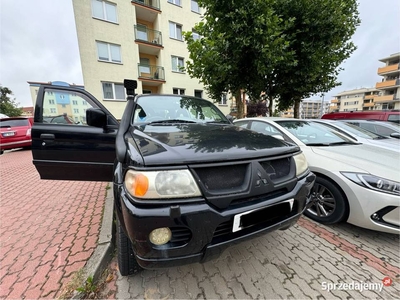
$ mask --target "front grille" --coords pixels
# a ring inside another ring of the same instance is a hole
[[[290,170],[291,164],[290,157],[285,157],[287,158],[283,158],[275,160],[271,160],[260,162],[261,165],[269,176],[272,181],[276,179],[279,179],[284,177],[290,174]]]
[[[246,174],[247,164],[241,164],[237,165],[228,165],[224,166],[212,167],[197,168],[195,170],[201,181],[204,185],[209,191],[225,189],[233,189],[239,187],[243,184],[244,180]]]

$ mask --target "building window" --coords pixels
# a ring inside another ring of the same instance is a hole
[[[192,32],[192,37],[194,41],[195,39],[195,41],[200,39],[200,35],[197,33],[193,31]]]
[[[168,2],[176,5],[181,6],[181,0],[168,0]]]
[[[82,100],[82,105],[88,106],[87,105],[87,104],[86,100]]]
[[[172,70],[176,72],[179,72],[183,73],[184,69],[184,58],[180,57],[172,56]]]
[[[125,99],[125,95],[124,88],[123,84],[119,84],[108,82],[104,82],[102,83],[103,91],[103,95],[104,99],[111,100],[123,100]]]
[[[227,95],[226,93],[222,93],[220,103],[218,104],[222,105],[226,105],[227,103]]]
[[[202,98],[202,90],[195,90],[194,92],[194,96],[200,98]]]
[[[96,18],[112,22],[117,23],[117,18],[116,5],[112,3],[104,1],[98,0],[92,0],[92,14],[94,18]]]
[[[184,95],[185,95],[185,90],[180,88],[173,88],[173,94]]]
[[[56,108],[50,108],[50,113],[55,114],[56,112]]]
[[[150,94],[153,92],[150,90],[143,89],[143,94]]]
[[[78,105],[78,101],[77,100],[73,100],[72,103],[74,105]]]
[[[79,113],[79,109],[75,108],[73,109],[74,111],[74,113],[78,114]]]
[[[191,0],[191,11],[198,13],[200,13],[200,11],[199,6],[197,1],[193,0]]]
[[[182,25],[176,24],[178,23],[170,22],[169,21],[170,37],[170,38],[179,39],[177,40],[182,40]]]
[[[139,69],[140,73],[144,73],[149,74],[151,73],[150,66],[150,60],[147,58],[140,58],[140,62]]]
[[[121,63],[121,56],[120,45],[112,44],[108,43],[100,42],[97,41],[98,59],[101,61],[113,62],[117,63]]]
[[[54,99],[49,99],[49,104],[55,104],[55,103]]]

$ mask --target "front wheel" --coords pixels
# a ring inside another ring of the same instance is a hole
[[[119,270],[122,276],[132,275],[142,269],[141,268],[136,261],[131,242],[125,233],[117,217],[117,248],[118,264]]]
[[[304,214],[311,219],[324,224],[332,224],[340,222],[348,218],[349,207],[346,198],[343,193],[337,185],[329,180],[321,177],[317,176],[315,183],[309,195],[310,199],[310,203]]]

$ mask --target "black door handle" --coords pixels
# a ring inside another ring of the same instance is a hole
[[[49,140],[50,139],[55,139],[55,138],[54,134],[41,134],[40,137],[41,139],[45,139]]]

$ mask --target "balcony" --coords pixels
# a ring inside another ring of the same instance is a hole
[[[136,5],[136,14],[137,18],[150,22],[154,22],[154,21],[157,17],[157,15],[161,12],[160,9],[160,1],[158,0],[132,0],[131,2],[135,7]]]
[[[138,67],[139,80],[144,81],[145,81],[147,85],[152,86],[161,85],[159,84],[165,83],[165,73],[164,68],[160,66],[150,65],[140,64],[139,62]]]
[[[365,94],[364,99],[373,99],[378,95],[366,95]]]
[[[391,73],[396,73],[400,72],[400,64],[396,63],[398,64],[395,64],[379,68],[378,69],[378,75],[390,74]]]
[[[156,55],[160,50],[161,49],[163,49],[162,42],[162,34],[160,31],[148,29],[144,26],[136,25],[134,27],[135,37],[135,41],[139,46],[139,51],[140,53],[144,53],[152,55]]]
[[[379,96],[374,99],[374,102],[386,102],[394,100],[394,94],[390,95],[387,95]]]
[[[389,80],[381,82],[376,83],[376,88],[379,89],[388,89],[393,88],[397,86],[400,86],[400,80],[398,79],[392,79],[394,80]]]
[[[365,103],[364,102],[363,107],[374,107],[375,103],[374,105],[374,102],[368,102],[370,103]]]

